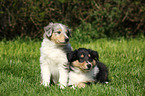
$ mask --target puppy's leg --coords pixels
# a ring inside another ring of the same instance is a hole
[[[60,88],[63,88],[67,86],[68,74],[68,72],[65,68],[61,67],[59,69],[59,73],[60,77],[59,78]]]
[[[49,65],[47,64],[42,64],[40,65],[41,69],[41,77],[42,81],[41,79],[41,84],[43,84],[45,86],[49,86],[51,74],[49,70]]]

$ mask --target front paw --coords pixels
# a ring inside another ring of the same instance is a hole
[[[42,85],[47,86],[45,87],[49,87],[49,82],[42,81],[41,84]]]
[[[68,87],[73,88],[71,89],[76,89],[76,85],[69,85]]]
[[[60,89],[64,89],[66,87],[64,85],[60,85]]]
[[[86,84],[82,82],[80,83],[78,83],[77,86],[79,88],[85,88]]]
[[[71,85],[68,86],[73,89],[80,88],[85,88],[86,84],[82,82],[79,83]]]
[[[63,89],[67,86],[59,83],[58,86],[59,84],[60,89]]]

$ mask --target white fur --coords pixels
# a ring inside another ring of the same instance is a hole
[[[68,85],[73,85],[74,88],[78,83],[88,81],[92,82],[91,81],[93,82],[94,81],[94,77],[97,76],[95,75],[99,73],[99,69],[96,65],[93,69],[87,72],[83,72],[79,70],[81,69],[75,69],[74,67],[73,71],[70,71],[69,74],[69,81]]]
[[[63,48],[58,47],[55,43],[46,38],[44,38],[42,44],[41,48],[40,49],[40,60],[41,74],[42,84],[45,86],[49,86],[50,82],[50,78],[52,77],[52,79],[55,84],[59,82],[62,86],[66,86],[67,84],[68,73],[66,69],[65,71],[65,66],[63,66],[67,64],[67,59],[66,54],[63,50]]]

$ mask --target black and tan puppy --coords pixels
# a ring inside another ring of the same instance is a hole
[[[69,63],[69,70],[70,68],[69,76],[69,80],[68,85],[72,85],[74,87],[84,88],[85,87],[87,83],[92,83],[90,82],[97,83],[97,82],[104,83],[108,83],[108,70],[107,68],[103,63],[99,62],[99,56],[97,51],[94,51],[89,49],[81,48],[77,49],[79,50],[71,51],[71,52],[67,54],[67,56]]]

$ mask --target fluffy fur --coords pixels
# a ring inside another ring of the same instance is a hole
[[[68,29],[68,27],[62,24],[58,23],[50,23],[48,26],[44,27],[45,33],[44,32],[44,37],[40,50],[40,58],[41,76],[41,84],[43,84],[45,86],[49,86],[51,81],[55,84],[60,83],[61,87],[63,87],[67,85],[68,73],[68,72],[65,67],[68,61],[67,60],[66,53],[71,51],[71,46],[69,42],[68,43],[70,34],[70,29]]]
[[[99,62],[99,57],[97,51],[89,50],[91,49],[80,48],[80,49],[73,51],[67,54],[67,56],[69,63],[70,70],[69,75],[69,80],[68,85],[73,85],[73,87],[77,87],[76,86],[80,88],[82,87],[83,88],[88,84],[92,82],[95,83],[99,82],[104,83],[108,83],[108,70],[107,68],[103,63]]]

